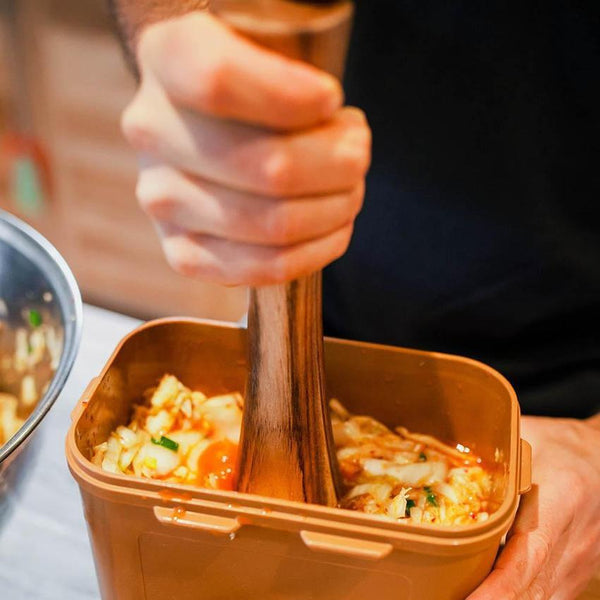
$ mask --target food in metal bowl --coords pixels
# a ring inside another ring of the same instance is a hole
[[[44,311],[32,308],[23,310],[21,316],[22,324],[17,327],[2,318],[7,312],[5,302],[0,298],[0,446],[10,439],[24,423],[35,407],[40,398],[46,391],[54,373],[58,366],[63,346],[63,335],[52,325],[44,322]],[[52,300],[49,294],[47,301]]]
[[[399,426],[394,432],[371,417],[350,415],[336,399],[331,404],[332,423],[338,460],[346,489],[339,507],[360,511],[394,521],[440,525],[466,525],[483,521],[497,508],[492,501],[492,474],[469,448],[462,445],[450,446],[430,436],[412,433]],[[156,388],[148,389],[142,403],[135,405],[129,426],[120,426],[102,443],[94,449],[93,462],[106,471],[214,489],[233,490],[235,485],[235,470],[243,407],[243,397],[238,393],[209,397],[198,391],[192,391],[171,375],[164,375]]]

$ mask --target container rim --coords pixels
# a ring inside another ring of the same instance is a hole
[[[244,506],[291,515],[303,514],[306,518],[326,519],[330,525],[334,522],[345,526],[354,525],[372,528],[380,534],[391,535],[414,536],[418,539],[447,544],[450,538],[458,544],[469,539],[474,540],[493,531],[507,531],[513,519],[519,502],[519,484],[521,468],[519,419],[520,411],[515,391],[506,378],[490,366],[472,359],[450,354],[326,337],[325,341],[376,349],[409,350],[424,357],[432,357],[469,364],[485,371],[502,385],[509,394],[511,405],[511,425],[517,433],[511,440],[507,488],[503,502],[487,521],[466,526],[445,526],[426,524],[415,525],[384,520],[375,516],[340,508],[334,508],[237,492],[227,492],[206,489],[187,484],[177,484],[107,472],[92,463],[80,452],[75,440],[75,431],[89,400],[122,348],[130,339],[144,330],[176,323],[189,323],[240,330],[244,328],[234,323],[187,317],[169,317],[149,321],[135,328],[120,341],[99,375],[91,381],[73,412],[71,425],[67,434],[66,451],[69,467],[75,477],[93,486],[97,485],[121,494],[135,496],[154,497],[160,502],[168,501],[178,503],[210,502],[239,511]]]
[[[495,526],[482,528],[466,527],[462,529],[437,527],[446,530],[446,535],[438,535],[435,526],[423,525],[401,527],[401,523],[388,522],[369,515],[357,512],[358,520],[348,509],[330,508],[293,502],[279,501],[260,496],[234,492],[230,494],[211,494],[212,490],[201,490],[188,485],[165,484],[148,487],[132,486],[126,481],[121,485],[123,479],[136,479],[125,475],[117,476],[110,481],[100,481],[96,474],[97,467],[90,469],[75,457],[71,445],[67,440],[66,456],[69,468],[82,490],[109,501],[146,507],[153,503],[155,508],[171,508],[178,513],[182,508],[185,512],[216,513],[238,523],[240,527],[247,525],[276,527],[292,523],[304,530],[325,530],[338,529],[337,535],[352,538],[369,538],[375,541],[386,541],[393,544],[405,546],[416,552],[446,554],[457,548],[477,552],[480,546],[489,544],[489,538],[502,537],[507,531],[517,510],[517,502],[515,502],[508,519],[497,522]]]

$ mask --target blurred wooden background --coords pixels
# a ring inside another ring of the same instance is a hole
[[[55,244],[73,268],[86,301],[144,318],[168,315],[190,315],[229,320],[238,320],[246,310],[246,291],[206,284],[184,278],[171,271],[164,258],[152,226],[138,207],[134,195],[136,176],[135,158],[122,138],[119,128],[119,115],[134,92],[134,81],[126,68],[107,13],[104,0],[17,0],[18,41],[8,35],[9,19],[5,11],[0,23],[0,133],[14,128],[14,116],[15,76],[24,79],[31,104],[29,117],[35,134],[42,142],[49,158],[53,185],[52,194],[40,216],[31,215],[10,201],[4,189],[0,186],[0,206],[28,221]],[[9,71],[10,53],[20,53],[16,73]]]

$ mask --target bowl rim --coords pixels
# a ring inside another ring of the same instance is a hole
[[[55,247],[41,234],[34,228],[8,212],[0,209],[0,222],[3,222],[34,244],[54,262],[58,268],[58,272],[72,301],[73,314],[70,316],[61,309],[61,314],[65,320],[70,318],[73,334],[67,337],[67,322],[64,323],[65,330],[64,345],[59,364],[48,388],[32,412],[19,429],[4,445],[0,446],[0,465],[14,453],[28,439],[50,409],[60,394],[71,371],[77,355],[82,335],[83,310],[81,296],[76,280],[70,268],[65,260]]]

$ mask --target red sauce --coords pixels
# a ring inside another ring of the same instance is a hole
[[[210,475],[216,476],[218,489],[230,491],[234,489],[235,475],[235,469],[238,446],[228,440],[222,440],[211,443],[201,455],[198,462],[198,484],[202,486],[206,485],[204,480]]]

